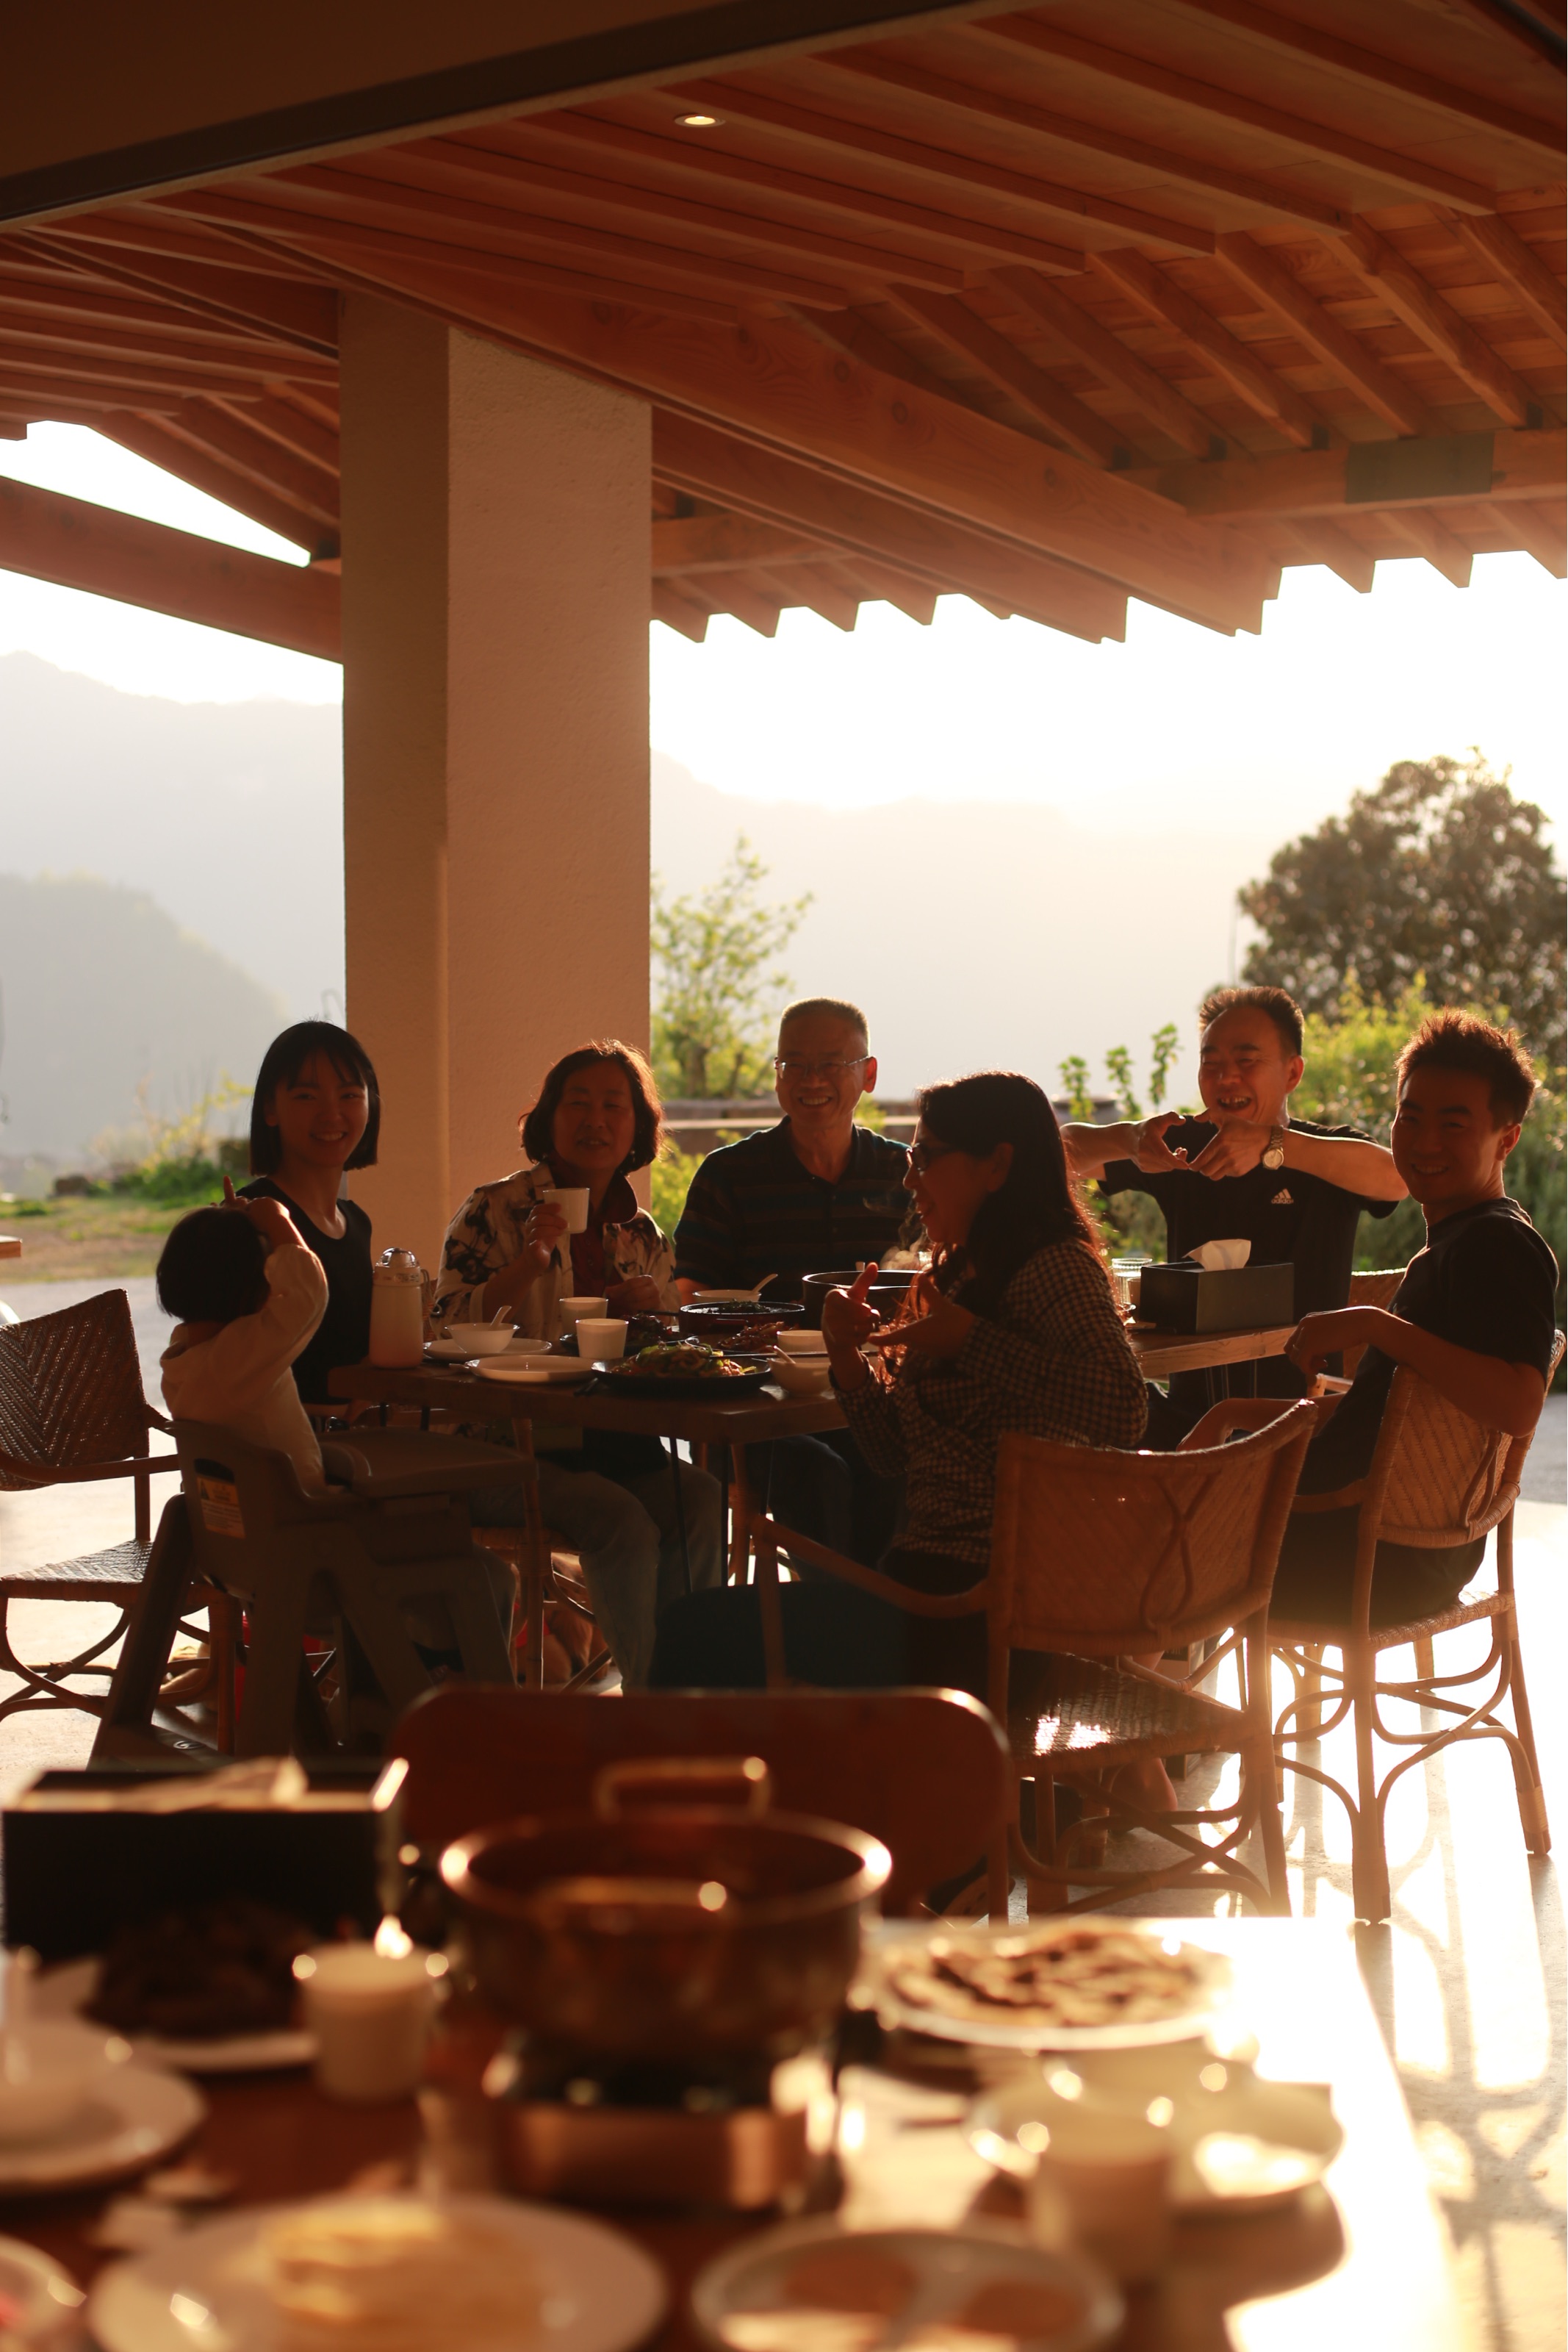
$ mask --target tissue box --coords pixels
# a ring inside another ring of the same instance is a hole
[[[1167,1330],[1200,1333],[1294,1324],[1294,1266],[1290,1263],[1249,1265],[1213,1272],[1187,1261],[1166,1264],[1145,1264],[1141,1271],[1138,1321]]]
[[[120,1925],[235,1893],[248,1895],[299,1918],[326,1939],[350,1921],[354,1934],[372,1935],[383,1911],[378,1868],[390,1819],[371,1783],[381,1768],[371,1760],[361,1772],[313,1772],[308,1790],[285,1804],[259,1797],[241,1807],[157,1812],[143,1810],[149,1787],[180,1777],[156,1767],[47,1770],[7,1806],[3,1814],[5,1943],[13,1949],[31,1945],[47,1963],[102,1951]]]

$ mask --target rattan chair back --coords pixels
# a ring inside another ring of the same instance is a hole
[[[1354,1307],[1390,1307],[1405,1278],[1406,1268],[1396,1268],[1353,1273],[1350,1279],[1347,1305]],[[1366,1349],[1364,1345],[1343,1350],[1342,1359],[1343,1378],[1352,1378]]]
[[[124,1290],[112,1290],[54,1313],[0,1328],[0,1488],[17,1491],[48,1484],[57,1473],[148,1454],[149,1417],[129,1305]]]
[[[1530,1442],[1488,1428],[1447,1400],[1408,1368],[1400,1368],[1395,1374],[1368,1481],[1368,1502],[1362,1523],[1375,1522],[1377,1540],[1429,1549],[1456,1547],[1487,1534],[1512,1508]]]
[[[1086,1656],[1136,1654],[1181,1647],[1246,1621],[1266,1603],[1304,1451],[1318,1414],[1305,1401],[1284,1408],[1266,1428],[1232,1444],[1185,1453],[1133,1453],[1087,1448],[1009,1433],[999,1441],[988,1606],[992,1647],[1065,1651]]]

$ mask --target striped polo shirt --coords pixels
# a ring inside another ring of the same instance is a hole
[[[675,1234],[675,1276],[706,1287],[750,1287],[770,1273],[779,1276],[767,1294],[771,1302],[799,1300],[802,1276],[876,1260],[895,1244],[912,1206],[902,1182],[907,1165],[906,1148],[857,1124],[852,1129],[849,1160],[838,1181],[831,1183],[808,1171],[792,1150],[789,1119],[716,1150],[704,1160],[692,1183]]]

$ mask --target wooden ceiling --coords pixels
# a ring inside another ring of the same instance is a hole
[[[653,613],[695,640],[717,613],[772,635],[781,609],[804,605],[847,630],[871,598],[927,621],[942,592],[1092,639],[1121,636],[1129,593],[1223,630],[1256,627],[1283,565],[1322,562],[1364,591],[1378,559],[1419,556],[1462,586],[1477,553],[1520,549],[1564,575],[1563,79],[1560,0],[1061,0],[1026,11],[970,9],[893,37],[353,151],[18,226],[0,236],[0,434],[47,418],[89,425],[310,551],[308,576],[172,533],[9,484],[0,504],[0,562],[329,654],[336,647],[338,292],[371,289],[494,340],[641,393],[654,404]]]

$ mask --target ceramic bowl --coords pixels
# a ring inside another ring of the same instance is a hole
[[[462,1347],[466,1356],[478,1357],[500,1354],[512,1348],[515,1335],[511,1326],[504,1322],[498,1325],[488,1323],[452,1323],[447,1328],[446,1337]]]
[[[809,1394],[825,1392],[831,1377],[828,1360],[825,1354],[814,1359],[805,1359],[779,1352],[770,1358],[769,1376],[789,1393]]]
[[[777,1344],[779,1351],[790,1357],[808,1358],[824,1358],[826,1353],[826,1344],[821,1332],[816,1330],[780,1332]]]
[[[80,2025],[31,2024],[9,2044],[0,2046],[0,2143],[14,2144],[45,2138],[63,2126],[87,2104],[118,2063],[130,2055],[129,2045]]]

